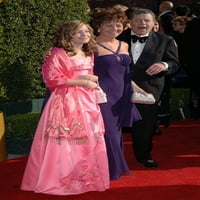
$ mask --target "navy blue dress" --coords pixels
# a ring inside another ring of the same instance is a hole
[[[112,53],[110,54],[103,55],[98,57],[98,52],[95,52],[94,67],[94,72],[99,78],[99,83],[101,87],[107,95],[108,102],[106,103],[100,104],[100,106],[105,126],[105,140],[106,144],[109,163],[110,179],[115,180],[120,179],[121,175],[125,175],[130,174],[130,171],[125,160],[123,152],[123,141],[121,127],[132,127],[134,121],[140,120],[141,118],[140,114],[135,105],[131,101],[132,90],[131,83],[131,74],[129,69],[129,65],[131,61],[130,56],[125,54],[118,54],[121,46],[121,42],[119,40],[119,45],[116,53],[109,49],[105,46],[99,43],[98,44]]]

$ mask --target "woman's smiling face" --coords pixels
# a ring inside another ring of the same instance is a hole
[[[82,25],[84,26],[81,26],[79,30],[73,35],[72,42],[75,44],[84,44],[89,42],[91,35],[90,31],[86,25]]]
[[[102,24],[101,25],[99,29],[100,33],[100,34],[105,36],[114,38],[121,34],[121,33],[123,30],[123,24],[119,21],[107,21]]]

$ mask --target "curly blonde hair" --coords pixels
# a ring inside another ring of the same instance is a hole
[[[91,35],[89,42],[83,45],[82,49],[86,56],[91,56],[93,53],[96,47],[96,43],[94,33],[93,35],[93,30],[90,25],[86,23],[79,20],[70,20],[72,21],[67,21],[62,23],[58,28],[56,33],[53,39],[53,45],[57,47],[64,48],[66,52],[70,53],[72,56],[76,54],[74,47],[71,41],[73,37],[74,34],[78,32],[83,25],[86,25],[88,28]]]

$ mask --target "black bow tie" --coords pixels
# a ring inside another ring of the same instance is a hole
[[[143,37],[139,37],[135,35],[133,35],[131,36],[132,40],[133,44],[134,43],[138,41],[141,43],[144,43],[148,37],[147,36]]]

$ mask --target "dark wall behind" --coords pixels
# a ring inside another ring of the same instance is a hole
[[[130,7],[134,6],[139,7],[147,8],[151,9],[156,12],[158,12],[158,5],[164,0],[88,0],[88,3],[91,8],[100,7],[106,7],[111,6],[117,4],[122,4],[127,6]],[[180,4],[183,4],[190,5],[194,2],[200,1],[200,0],[172,0],[172,3],[173,1],[175,7]]]

